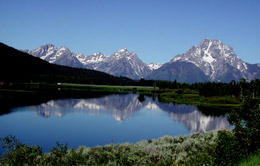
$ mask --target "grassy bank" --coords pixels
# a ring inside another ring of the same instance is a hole
[[[152,87],[132,86],[120,86],[98,85],[74,84],[70,84],[60,83],[56,84],[34,83],[28,83],[20,84],[10,83],[7,85],[0,86],[0,107],[1,105],[0,115],[5,114],[9,112],[11,108],[19,106],[36,105],[46,102],[50,100],[70,98],[85,98],[83,99],[92,98],[97,98],[106,96],[111,94],[115,94],[123,93],[121,94],[131,93],[135,93],[148,94],[157,93],[158,89]]]
[[[161,90],[155,87],[141,86],[122,86],[100,85],[77,84],[61,83],[52,84],[40,83],[26,83],[20,84],[10,83],[0,87],[0,104],[2,107],[0,114],[8,113],[9,108],[17,106],[30,105],[40,104],[41,103],[50,100],[65,98],[83,98],[100,97],[111,94],[116,93],[131,93],[150,94],[154,94],[158,95],[161,102],[172,102],[180,104],[185,104],[198,106],[199,110],[208,115],[222,115],[238,106],[240,102],[238,98],[228,97],[205,97],[199,96],[198,91],[190,90]]]
[[[198,92],[196,91],[188,90],[184,91],[180,90],[169,90],[169,91],[161,93],[159,96],[160,96],[160,101],[165,102],[172,102],[180,104],[186,104],[198,106],[203,107],[208,107],[229,108],[233,108],[239,106],[240,102],[239,98],[236,98],[228,96],[221,96],[207,97],[199,96]]]
[[[62,90],[79,90],[88,91],[105,92],[122,93],[146,93],[150,94],[151,93],[158,92],[159,90],[159,89],[155,87],[139,86],[119,86],[113,85],[115,86],[109,85],[97,85],[79,84],[72,84],[62,83],[58,83],[57,86]]]
[[[82,84],[61,83],[50,84],[42,83],[20,83],[18,84],[14,83],[10,83],[1,87],[0,85],[0,91],[15,91],[20,92],[18,91],[37,92],[53,92],[57,91],[66,93],[67,92],[79,92],[77,93],[84,92],[100,92],[119,93],[144,93],[149,94],[154,93],[159,91],[160,90],[156,87],[140,86],[130,86],[110,85],[102,85]]]
[[[35,83],[25,83],[23,84],[10,84],[6,86],[0,87],[0,92],[22,92],[33,93],[38,92],[56,94],[84,94],[87,92],[92,92],[115,93],[135,93],[150,94],[155,93],[159,94],[160,101],[165,102],[172,102],[180,104],[186,104],[204,107],[237,107],[240,102],[239,98],[236,98],[228,96],[221,96],[207,97],[199,96],[198,91],[190,90],[180,90],[176,89],[172,90],[161,90],[157,87],[141,86],[125,86],[99,85],[81,84],[59,83],[55,84]]]

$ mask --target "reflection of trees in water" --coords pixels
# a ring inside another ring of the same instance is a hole
[[[145,101],[145,99],[144,94],[139,94],[138,99],[141,103]]]
[[[206,116],[225,116],[226,114],[231,112],[233,108],[226,107],[222,108],[208,107],[198,107],[198,110],[204,114]]]
[[[153,96],[148,96],[140,94],[115,94],[101,97],[96,97],[85,99],[71,99],[51,100],[47,102],[33,107],[35,107],[34,111],[39,115],[45,117],[50,117],[54,115],[61,117],[67,114],[72,113],[85,113],[93,115],[108,115],[121,122],[126,119],[134,118],[136,112],[144,108],[148,109],[152,109],[161,110],[167,112],[170,117],[174,120],[179,122],[185,125],[188,130],[197,132],[204,131],[224,129],[229,129],[230,126],[225,116],[219,116],[217,117],[210,115],[205,116],[202,112],[199,111],[197,107],[188,105],[181,104],[167,103],[162,103],[158,101],[158,99]]]

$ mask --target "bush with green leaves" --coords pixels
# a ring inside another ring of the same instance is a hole
[[[43,153],[42,147],[38,146],[30,146],[26,144],[21,143],[20,141],[13,136],[8,136],[2,139],[1,138],[2,146],[5,150],[5,153],[1,155],[0,165],[22,166],[40,165],[53,165],[57,166],[62,165],[79,165],[84,163],[85,162],[83,154],[83,149],[79,149],[76,151],[73,149],[68,149],[66,144],[61,144],[57,142],[57,146],[52,148],[50,152],[51,153]]]
[[[240,160],[244,158],[244,154],[243,149],[242,149],[240,144],[236,138],[232,131],[221,130],[223,131],[218,131],[218,136],[216,142],[216,146],[215,153],[216,151],[215,161],[215,165],[222,166],[232,166],[237,164]]]
[[[228,118],[229,122],[234,125],[234,129],[231,131],[219,131],[218,136],[216,142],[216,156],[215,165],[222,165],[228,166],[237,165],[239,161],[240,161],[246,158],[251,154],[255,152],[260,149],[260,109],[259,100],[254,99],[248,96],[243,98],[243,100],[239,108],[236,109],[231,112]]]
[[[41,162],[41,158],[39,156],[43,155],[43,152],[41,147],[39,146],[31,146],[24,144],[23,144],[13,136],[9,136],[2,139],[1,140],[3,148],[5,148],[6,152],[6,153],[1,156],[1,163],[11,165],[17,165],[15,166],[24,165],[36,165],[36,164]]]
[[[242,146],[244,150],[246,156],[247,156],[251,153],[257,151],[260,147],[260,105],[259,100],[253,99],[252,98],[247,96],[248,97],[244,97],[241,106],[236,110],[231,112],[228,118],[229,121],[235,126],[234,130],[233,130],[237,140]]]

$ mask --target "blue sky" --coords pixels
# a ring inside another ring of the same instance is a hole
[[[106,55],[110,55],[121,48],[127,48],[131,51],[136,52],[140,59],[147,63],[155,62],[164,63],[169,61],[178,54],[184,53],[194,45],[198,45],[204,38],[209,38],[222,40],[224,44],[232,46],[239,57],[243,60],[250,63],[260,63],[260,0],[0,0],[0,41],[18,49],[33,49],[45,44],[51,43],[59,47],[65,45],[72,51],[76,53],[83,53],[87,55],[97,52],[101,52]]]

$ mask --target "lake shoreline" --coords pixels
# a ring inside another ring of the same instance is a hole
[[[198,92],[190,90],[166,89],[159,89],[154,87],[136,86],[123,86],[99,85],[81,84],[59,83],[55,84],[37,83],[21,83],[17,84],[13,83],[8,84],[10,85],[0,87],[0,104],[5,105],[4,109],[0,113],[0,114],[5,113],[7,108],[11,107],[27,105],[33,105],[42,103],[52,99],[67,98],[83,98],[87,96],[91,95],[95,96],[95,93],[100,93],[104,95],[115,94],[138,94],[153,95],[157,96],[161,102],[194,105],[198,107],[205,108],[214,108],[220,110],[224,113],[229,112],[233,109],[236,109],[240,103],[240,99],[236,97],[223,96],[207,97],[199,96]]]
[[[59,83],[55,84],[35,83],[18,83],[20,84],[13,83],[8,84],[10,85],[0,87],[0,104],[2,107],[0,114],[4,114],[9,112],[9,109],[15,107],[20,106],[33,105],[37,105],[46,102],[50,100],[72,98],[82,98],[97,97],[109,95],[114,94],[143,94],[150,95],[157,94],[158,90],[151,87],[125,86],[115,86],[103,85],[75,84]]]
[[[160,101],[165,102],[171,102],[175,103],[180,104],[194,105],[200,107],[208,107],[217,108],[221,110],[231,110],[237,108],[241,102],[239,98],[238,97],[222,96],[205,97],[198,95],[200,94],[196,91],[187,90],[187,91],[171,90],[167,91],[169,92],[163,92],[159,94],[160,100]]]

